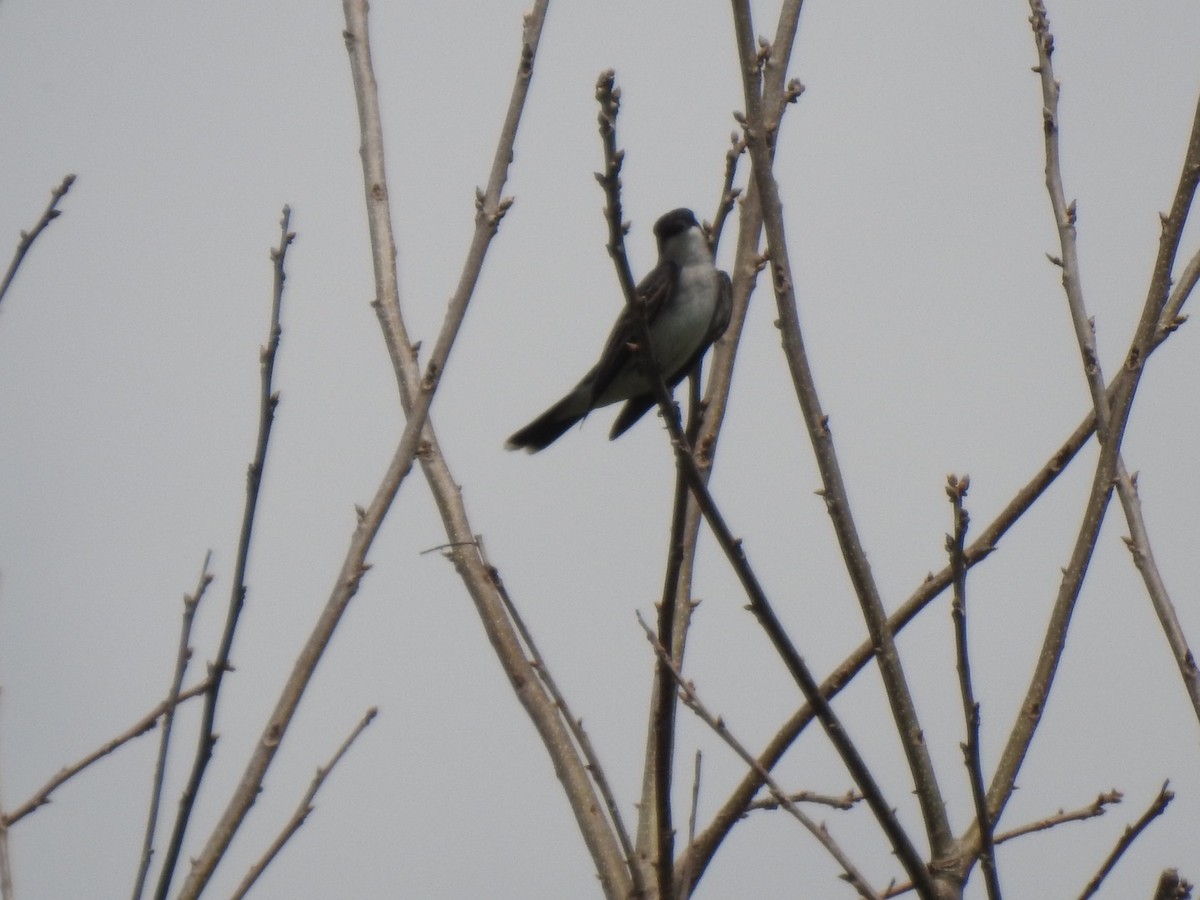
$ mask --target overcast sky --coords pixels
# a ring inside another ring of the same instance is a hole
[[[79,177],[0,308],[0,794],[11,809],[60,768],[131,724],[166,693],[182,604],[210,547],[216,577],[196,625],[193,677],[216,652],[257,420],[259,347],[265,339],[280,208],[294,209],[277,386],[282,393],[251,562],[248,601],[217,723],[221,736],[186,851],[195,854],[223,805],[334,580],[356,519],[384,472],[403,422],[374,311],[354,104],[339,2],[0,3],[0,259],[6,259],[66,172]],[[805,333],[870,562],[890,608],[944,564],[945,474],[970,473],[972,521],[981,529],[1057,448],[1090,405],[1058,276],[1044,254],[1059,252],[1043,184],[1041,102],[1026,3],[809,2],[791,68],[808,89],[784,121],[777,160]],[[635,818],[652,659],[633,614],[650,614],[660,589],[674,471],[668,443],[652,415],[611,445],[604,410],[538,457],[503,452],[504,438],[564,392],[591,365],[622,302],[604,247],[594,80],[613,67],[623,91],[624,198],[635,274],[654,264],[653,219],[678,205],[712,218],[741,89],[727,4],[613,0],[552,6],[506,192],[517,199],[496,240],[431,415],[470,516],[607,768],[628,819]],[[599,897],[592,865],[542,746],[502,675],[459,578],[433,548],[445,539],[419,471],[406,482],[369,558],[374,564],[323,662],[257,804],[210,891],[226,896],[294,807],[313,773],[370,705],[381,713],[323,789],[315,813],[258,886],[257,897]],[[1127,527],[1114,504],[1080,602],[1057,684],[1001,831],[1120,788],[1127,801],[1102,818],[1007,844],[998,853],[1008,897],[1073,897],[1167,778],[1178,798],[1127,855],[1101,897],[1147,897],[1165,866],[1200,881],[1200,733],[1122,537]],[[1107,375],[1115,374],[1141,305],[1196,104],[1200,8],[1192,0],[1052,2],[1067,196],[1077,198],[1084,287]],[[462,262],[517,62],[523,2],[375,4],[372,20],[405,314],[413,337],[432,344]],[[819,497],[819,480],[779,347],[767,280],[753,298],[713,484],[717,499],[813,671],[824,674],[866,635]],[[1023,694],[1080,517],[1096,455],[1092,445],[970,579],[969,600],[987,766],[994,762]],[[77,779],[10,834],[20,898],[127,897],[136,869],[156,740],[147,736]],[[1189,325],[1152,358],[1125,440],[1158,558],[1192,644],[1200,640],[1199,354]],[[800,700],[709,539],[702,540],[687,672],[750,748],[761,747]],[[697,897],[851,896],[813,840],[778,813],[759,813],[739,825],[705,876]],[[969,822],[948,604],[943,598],[899,642],[958,832]],[[871,669],[836,704],[908,825],[920,823],[877,676]],[[741,764],[684,711],[680,714],[678,811],[685,815],[692,751],[702,748],[701,826],[742,774]],[[816,730],[801,739],[779,770],[788,789],[845,792],[851,781]],[[818,812],[877,885],[898,874],[866,811]],[[197,721],[185,713],[165,807],[172,815]],[[755,29],[773,35],[776,8],[760,3]]]

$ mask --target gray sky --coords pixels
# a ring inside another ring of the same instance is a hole
[[[257,415],[258,347],[264,342],[280,207],[294,208],[278,387],[282,392],[249,574],[249,598],[219,716],[220,741],[187,849],[194,854],[226,799],[333,582],[355,520],[382,475],[403,422],[374,312],[353,99],[338,3],[5,3],[0,11],[0,258],[5,259],[67,171],[80,177],[0,308],[0,784],[6,807],[143,714],[166,692],[181,604],[211,546],[217,578],[197,623],[195,673],[212,655],[223,617]],[[1026,4],[811,2],[791,68],[808,89],[784,121],[778,163],[805,332],[872,567],[891,606],[944,564],[945,473],[970,473],[972,521],[981,528],[1056,449],[1089,405],[1058,274],[1043,255],[1058,250],[1042,179],[1041,103]],[[506,193],[517,198],[493,248],[432,414],[469,513],[634,819],[652,660],[633,613],[653,610],[667,533],[673,460],[654,418],[611,445],[604,410],[537,458],[503,452],[504,438],[570,387],[591,364],[622,301],[604,249],[594,82],[602,68],[618,71],[630,254],[638,275],[653,263],[652,220],[680,204],[712,218],[740,89],[726,4],[613,2],[552,8]],[[459,579],[433,548],[445,538],[419,474],[405,485],[369,559],[374,565],[325,658],[260,799],[211,888],[225,896],[289,814],[314,772],[371,704],[382,712],[324,788],[316,812],[258,887],[259,897],[598,896],[591,864],[541,745],[506,684]],[[1001,830],[1120,788],[1127,802],[1101,819],[1005,845],[998,858],[1011,897],[1073,897],[1167,777],[1178,799],[1126,857],[1102,897],[1147,896],[1166,865],[1200,880],[1197,725],[1121,536],[1126,525],[1114,505],[1081,598],[1057,685]],[[1196,101],[1200,8],[1186,0],[1148,4],[1052,2],[1067,196],[1077,198],[1084,285],[1108,376],[1115,372],[1139,311]],[[523,3],[374,5],[372,21],[405,311],[412,336],[432,343],[460,268],[516,66]],[[717,498],[811,667],[823,674],[866,634],[816,490],[819,483],[773,326],[775,304],[764,279],[752,303],[713,485]],[[1019,704],[1079,518],[1095,455],[1092,446],[970,580],[971,621],[987,763],[993,762]],[[147,737],[85,774],[11,832],[19,897],[127,896],[135,870],[156,739]],[[1139,481],[1156,553],[1190,639],[1200,642],[1197,355],[1189,325],[1153,357],[1124,444]],[[688,668],[705,699],[751,747],[761,747],[799,700],[722,560],[704,539]],[[707,874],[698,897],[850,896],[813,840],[776,813],[741,823]],[[969,821],[948,604],[932,606],[899,642],[958,831]],[[873,670],[836,703],[907,824],[919,820]],[[742,773],[740,763],[684,711],[677,809],[685,811],[692,749],[703,749],[702,825]],[[816,731],[803,737],[779,771],[786,786],[841,793],[851,782]],[[896,873],[866,811],[821,815],[878,885]],[[775,7],[757,4],[757,31],[774,33]],[[170,815],[186,768],[180,753],[171,772]],[[193,709],[176,750],[192,748]]]

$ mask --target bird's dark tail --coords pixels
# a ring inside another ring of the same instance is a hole
[[[506,441],[506,449],[511,450],[523,449],[530,453],[535,453],[546,448],[577,423],[583,419],[588,410],[579,411],[580,402],[574,391],[562,399],[527,425],[516,432]]]
[[[653,394],[646,394],[631,398],[623,406],[614,423],[610,432],[609,439],[614,440],[634,425],[644,415],[651,409],[657,407],[657,401]]]

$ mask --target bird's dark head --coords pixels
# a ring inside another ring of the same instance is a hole
[[[654,230],[660,249],[671,238],[679,235],[694,227],[698,227],[698,223],[692,210],[685,208],[679,208],[667,213],[659,218],[654,226]]]

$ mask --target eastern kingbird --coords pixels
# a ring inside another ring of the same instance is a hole
[[[690,209],[680,208],[663,215],[654,226],[660,258],[656,266],[636,288],[637,297],[644,302],[653,354],[669,390],[673,388],[695,367],[709,346],[726,330],[731,314],[731,289],[729,276],[715,268],[713,257],[701,227]],[[639,326],[636,309],[627,304],[615,323],[598,362],[567,395],[507,440],[507,450],[524,449],[532,454],[547,447],[594,409],[626,400],[610,432],[610,440],[620,436],[656,404],[652,384],[643,371],[641,361],[629,345],[638,343]]]

